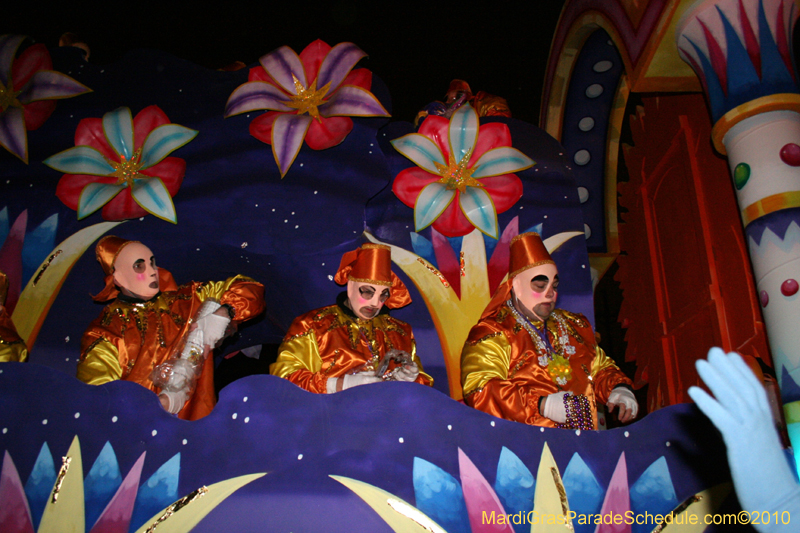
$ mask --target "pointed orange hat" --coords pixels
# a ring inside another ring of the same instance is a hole
[[[334,280],[339,286],[351,281],[391,287],[391,295],[385,304],[390,308],[400,308],[411,303],[411,297],[405,285],[391,270],[391,250],[389,246],[378,244],[369,243],[363,245],[358,249],[345,253],[342,258]]]

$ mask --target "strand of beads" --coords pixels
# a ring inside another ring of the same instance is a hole
[[[594,424],[589,402],[586,396],[579,394],[566,394],[563,398],[564,405],[566,413],[566,423],[555,425],[560,428],[567,429],[593,430]]]

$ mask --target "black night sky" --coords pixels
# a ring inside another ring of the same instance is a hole
[[[60,34],[72,31],[91,47],[90,63],[111,63],[133,49],[148,48],[160,50],[215,70],[238,60],[252,66],[260,56],[286,44],[298,52],[318,37],[332,46],[343,41],[352,41],[370,55],[358,64],[370,69],[388,85],[393,101],[394,119],[412,121],[417,111],[429,102],[442,99],[452,78],[466,79],[473,91],[483,90],[506,98],[514,117],[537,124],[542,87],[551,41],[563,4],[561,0],[540,0],[526,3],[486,2],[482,3],[388,2],[355,0],[259,2],[186,3],[163,0],[159,2],[109,2],[88,7],[88,2],[13,2],[0,19],[0,33],[24,34],[51,47],[57,47]]]

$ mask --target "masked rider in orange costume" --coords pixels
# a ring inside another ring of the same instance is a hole
[[[119,379],[136,382],[160,394],[163,407],[183,419],[194,420],[210,414],[215,402],[213,379],[213,357],[207,357],[202,363],[196,385],[188,399],[159,390],[153,383],[151,374],[154,368],[174,357],[190,329],[200,328],[207,333],[205,340],[208,349],[213,349],[236,325],[261,313],[264,309],[263,286],[248,277],[236,276],[220,282],[194,282],[178,287],[168,270],[156,267],[154,255],[144,244],[107,235],[97,243],[96,254],[105,274],[105,289],[94,298],[98,303],[114,299],[90,325],[83,335],[77,377],[84,382],[96,385]],[[213,313],[198,319],[198,312],[208,300],[216,300],[221,306]]]
[[[466,404],[499,417],[533,425],[579,429],[597,429],[597,401],[607,405],[609,410],[619,406],[619,420],[626,423],[636,417],[638,408],[630,381],[596,343],[592,327],[584,316],[555,308],[558,284],[558,269],[537,233],[525,233],[514,238],[510,246],[509,279],[499,287],[477,325],[472,328],[462,352],[462,384]]]
[[[337,304],[311,311],[295,319],[289,329],[280,347],[277,361],[270,366],[270,373],[284,378],[309,391],[317,393],[334,393],[354,386],[379,382],[385,379],[375,374],[388,353],[401,361],[391,373],[390,379],[432,385],[433,379],[424,373],[416,351],[415,341],[409,325],[388,315],[386,308],[400,308],[412,302],[405,284],[391,271],[391,251],[386,245],[366,244],[344,255],[334,280],[341,285],[347,284],[347,291],[337,297]]]

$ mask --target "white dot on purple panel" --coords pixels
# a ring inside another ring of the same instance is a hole
[[[584,203],[588,201],[589,197],[589,192],[587,188],[583,187],[579,187],[578,189],[579,199],[580,203]]]
[[[548,215],[544,215],[543,218],[546,219],[548,218]]]
[[[249,423],[250,417],[245,417],[244,419],[244,423]]]
[[[322,264],[321,262],[321,266],[325,266],[325,265],[324,261]]]
[[[5,434],[6,434],[8,430],[6,429],[8,428],[3,428],[2,433]]]
[[[248,400],[248,397],[246,396],[244,396],[242,401],[245,402],[249,401]]]
[[[68,336],[65,337],[65,342],[69,342],[70,341],[70,337]]]
[[[595,122],[592,117],[584,117],[579,121],[578,126],[580,130],[586,132],[590,131],[594,128]]]
[[[76,419],[80,418],[80,414],[81,413],[77,412],[74,414],[74,418]]]
[[[259,207],[259,204],[255,204],[255,207]]]
[[[295,212],[291,212],[291,215],[295,215]]]
[[[447,429],[451,431],[452,429],[452,425],[448,425],[447,428]]]
[[[139,220],[140,221],[144,221],[144,217],[140,217]]]
[[[69,362],[69,358],[65,358],[65,361],[68,362]]]
[[[580,436],[581,432],[580,428],[579,430],[578,428],[575,432],[576,435],[579,436]]]
[[[285,218],[284,223],[288,223],[288,219],[286,219]]]
[[[297,458],[298,460],[302,460],[303,458],[303,454],[298,454]]]
[[[196,248],[196,252],[197,250],[199,253],[200,249],[201,248]]]
[[[242,242],[241,247],[243,249],[244,249],[248,246],[248,242],[244,241],[246,242]]]
[[[624,435],[627,439],[629,437],[629,433],[630,432],[626,431],[625,430]]]
[[[116,423],[118,421],[118,417],[117,416],[113,416],[111,420],[112,420],[112,423]]]
[[[182,442],[183,445],[185,445],[189,442],[188,441],[187,439],[183,439]]]
[[[276,211],[274,207],[272,210],[272,212],[275,212]]]
[[[295,225],[295,229],[298,229],[299,227],[299,225]]]
[[[372,154],[372,151],[369,151],[369,154]]]
[[[493,421],[491,421],[490,424],[492,427],[495,427],[495,422]]]
[[[603,94],[604,89],[602,85],[598,84],[593,84],[586,88],[585,95],[589,98],[596,98]]]
[[[607,60],[603,60],[598,62],[593,65],[593,70],[598,73],[606,72],[613,67],[613,63]]]
[[[580,149],[582,150],[577,151],[573,157],[574,162],[579,166],[583,166],[587,164],[591,161],[591,155],[589,151],[585,149]]]
[[[318,191],[315,190],[314,193],[315,195],[318,194]]]
[[[151,434],[153,437],[157,435],[158,431],[157,433],[157,430],[152,430]]]
[[[303,167],[304,165],[304,163],[300,163],[300,165],[298,166]]]
[[[544,433],[543,432],[545,431],[544,427],[540,427],[540,432]]]
[[[100,71],[100,73],[104,73],[105,72],[104,69]]]
[[[585,266],[587,265],[583,264],[580,266],[584,269],[587,267]]]
[[[47,425],[48,421],[47,419],[43,419],[42,421],[42,425]]]
[[[334,279],[332,275],[328,275],[328,279],[332,281]]]
[[[667,447],[670,447],[671,446],[671,442],[669,441],[667,441],[666,444]]]
[[[585,238],[588,239],[591,237],[592,232],[590,227],[586,224],[584,224],[584,226]]]
[[[405,438],[401,437],[398,439],[399,443],[404,443],[404,439]]]
[[[232,415],[232,419],[235,419],[233,420],[237,419],[238,415],[237,413],[233,413]]]

